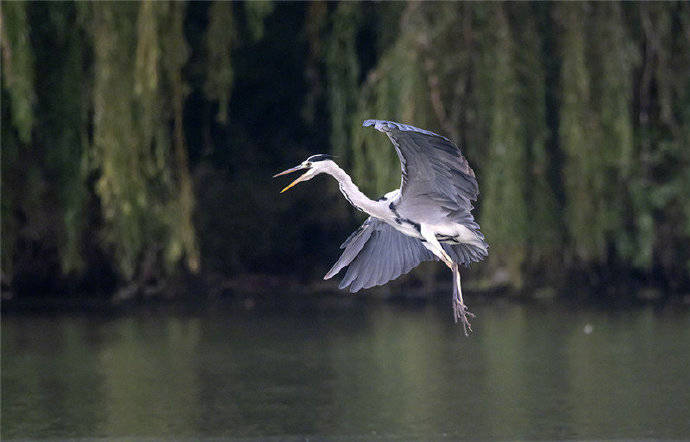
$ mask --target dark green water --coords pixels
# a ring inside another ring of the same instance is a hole
[[[614,312],[500,302],[471,304],[477,316],[469,339],[452,323],[449,305],[429,303],[414,307],[342,297],[269,309],[213,306],[192,313],[151,310],[125,315],[4,315],[2,322],[2,438],[130,437],[137,438],[257,438],[279,436],[350,438],[475,439],[593,439],[690,438],[690,315],[684,307],[661,309],[644,308]]]

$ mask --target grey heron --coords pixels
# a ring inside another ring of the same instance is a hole
[[[461,321],[465,335],[472,329],[468,317],[474,317],[463,302],[459,265],[483,260],[488,254],[488,244],[471,212],[479,192],[475,174],[459,148],[449,139],[432,132],[396,122],[380,120],[365,120],[362,127],[372,126],[389,137],[401,162],[402,179],[400,188],[392,191],[377,200],[371,200],[354,184],[350,176],[337,165],[329,155],[321,154],[311,156],[297,166],[274,175],[275,177],[303,170],[307,171],[283,189],[281,194],[300,182],[309,180],[321,173],[329,174],[338,181],[340,190],[351,205],[370,216],[340,247],[344,252],[324,277],[329,279],[347,266],[347,270],[339,286],[354,293],[361,289],[383,284],[408,272],[423,261],[440,260],[450,268],[453,274],[453,315],[455,322]]]

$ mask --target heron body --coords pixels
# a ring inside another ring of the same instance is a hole
[[[285,191],[300,182],[308,180],[321,173],[329,174],[338,181],[340,190],[351,205],[371,216],[341,245],[342,254],[323,279],[329,279],[346,267],[346,272],[339,286],[353,292],[383,284],[409,271],[423,261],[442,260],[453,272],[453,308],[455,321],[461,321],[466,335],[471,328],[468,318],[475,316],[467,310],[462,295],[459,265],[483,260],[488,255],[488,246],[478,224],[471,213],[479,192],[475,174],[457,146],[445,137],[413,126],[384,120],[365,120],[363,127],[371,126],[387,135],[392,142],[401,162],[402,179],[400,188],[392,191],[377,200],[372,200],[362,193],[349,176],[326,154],[313,155],[299,165],[274,176],[278,176],[300,170],[308,170],[280,192]]]

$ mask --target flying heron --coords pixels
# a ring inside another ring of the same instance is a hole
[[[381,120],[365,120],[362,127],[371,126],[387,135],[393,144],[401,162],[402,179],[400,188],[392,191],[375,201],[363,194],[348,175],[326,154],[312,155],[297,166],[277,174],[273,178],[301,170],[307,171],[283,189],[281,194],[300,182],[309,180],[321,173],[329,174],[338,181],[340,190],[351,205],[371,216],[339,246],[344,252],[323,279],[328,279],[349,266],[338,288],[348,288],[353,293],[361,289],[383,284],[408,272],[423,261],[442,260],[453,272],[453,315],[455,322],[461,321],[466,336],[471,329],[468,317],[474,317],[463,302],[459,264],[469,265],[472,261],[482,261],[488,254],[488,245],[471,211],[479,193],[475,174],[457,146],[448,139],[435,133],[405,124]]]

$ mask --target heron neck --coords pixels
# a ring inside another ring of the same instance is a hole
[[[376,217],[379,210],[379,205],[377,202],[370,199],[354,184],[350,176],[337,165],[328,172],[338,181],[340,190],[351,205],[358,209]]]

